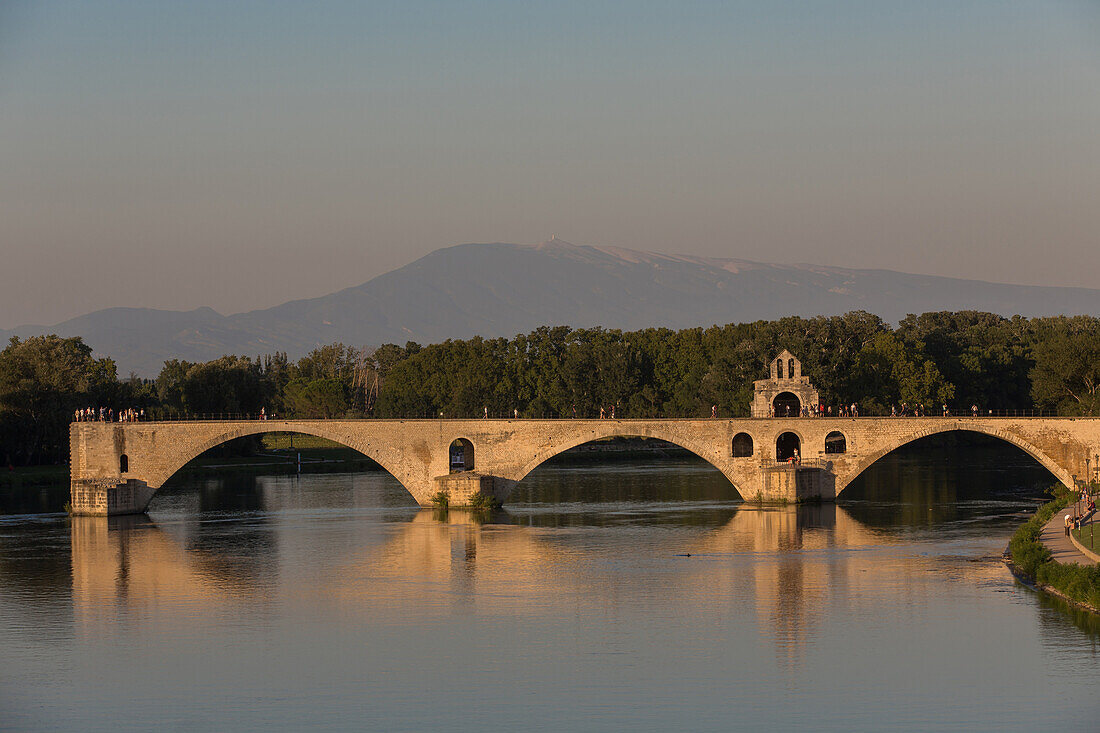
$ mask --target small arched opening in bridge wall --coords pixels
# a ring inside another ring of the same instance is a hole
[[[474,446],[470,440],[463,438],[458,438],[451,443],[449,450],[449,464],[451,473],[456,473],[473,470],[475,466],[474,455]]]
[[[777,359],[777,379],[784,379],[784,363],[783,359]]]
[[[777,462],[785,462],[796,456],[801,457],[801,440],[798,435],[792,432],[784,432],[779,435],[776,440],[776,458]]]
[[[732,457],[737,458],[752,457],[754,452],[754,443],[752,437],[747,433],[741,432],[734,437],[732,443]]]
[[[774,398],[773,403],[774,415],[777,417],[796,417],[800,415],[801,407],[801,402],[797,395],[790,392],[782,392]]]
[[[842,432],[838,431],[833,431],[826,435],[824,449],[825,454],[842,454],[847,452],[847,445],[846,438]]]
[[[129,469],[129,460],[127,454],[122,454],[119,458],[119,470],[121,474],[128,473]]]

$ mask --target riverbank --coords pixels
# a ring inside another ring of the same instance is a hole
[[[46,465],[15,468],[14,470],[4,470],[0,475],[0,489],[18,489],[48,487],[63,483],[67,485],[69,478],[69,465]]]
[[[1005,562],[1014,575],[1025,584],[1060,598],[1081,608],[1100,615],[1100,567],[1078,552],[1064,536],[1057,513],[1072,503],[1074,496],[1062,488],[1054,499],[1041,506],[1032,518],[1019,527],[1010,541]],[[1058,542],[1055,538],[1064,539],[1064,543]]]

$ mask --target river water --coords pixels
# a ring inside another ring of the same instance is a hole
[[[723,477],[697,460],[675,454],[609,461],[560,459],[543,466],[521,485],[505,510],[486,517],[419,510],[392,477],[380,472],[286,476],[206,476],[178,479],[156,497],[147,518],[69,519],[57,513],[0,516],[0,729],[105,731],[346,730],[904,730],[1098,730],[1100,624],[1016,584],[998,559],[1013,529],[1034,507],[1050,477],[1024,457],[980,447],[964,454],[950,449],[903,451],[873,467],[842,506],[766,507],[742,503]]]

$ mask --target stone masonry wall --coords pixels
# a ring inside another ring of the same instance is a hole
[[[766,418],[762,419],[470,420],[287,420],[229,422],[73,423],[71,433],[73,498],[99,506],[84,494],[100,480],[118,485],[133,480],[148,488],[151,494],[193,457],[232,438],[259,433],[285,431],[314,435],[342,443],[375,460],[403,484],[420,504],[427,505],[438,488],[436,478],[449,475],[449,446],[457,437],[473,443],[473,471],[493,478],[493,492],[503,502],[514,485],[547,458],[592,440],[620,436],[659,438],[692,451],[721,471],[744,498],[768,492],[763,469],[775,465],[775,443],[780,433],[791,432],[800,438],[802,459],[823,467],[822,499],[831,500],[871,463],[899,446],[928,435],[959,429],[996,436],[1028,452],[1067,485],[1085,476],[1085,459],[1100,455],[1100,418]],[[753,456],[733,458],[732,438],[741,431],[753,437]],[[834,430],[844,434],[847,450],[842,454],[825,454],[825,437]],[[127,455],[127,472],[121,472],[120,456]]]

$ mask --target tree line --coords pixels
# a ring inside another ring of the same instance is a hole
[[[1069,415],[1100,415],[1100,319],[1091,317],[1009,318],[982,312],[937,312],[908,316],[896,328],[871,314],[859,311],[833,317],[794,317],[706,328],[622,330],[595,328],[544,327],[510,338],[450,340],[429,346],[387,344],[369,351],[338,344],[319,347],[294,363],[283,352],[252,358],[234,355],[199,363],[170,359],[155,379],[119,378],[113,360],[95,357],[82,339],[46,336],[12,340],[0,354],[0,456],[15,465],[64,461],[68,454],[68,426],[75,410],[86,407],[143,410],[149,419],[229,413],[317,418],[356,417],[478,417],[482,416],[593,417],[614,406],[617,417],[707,417],[715,404],[722,416],[747,416],[755,379],[767,378],[769,361],[785,347],[797,356],[827,405],[859,403],[862,414],[887,414],[892,404],[926,405],[930,413],[945,403],[957,410],[1047,410]]]

